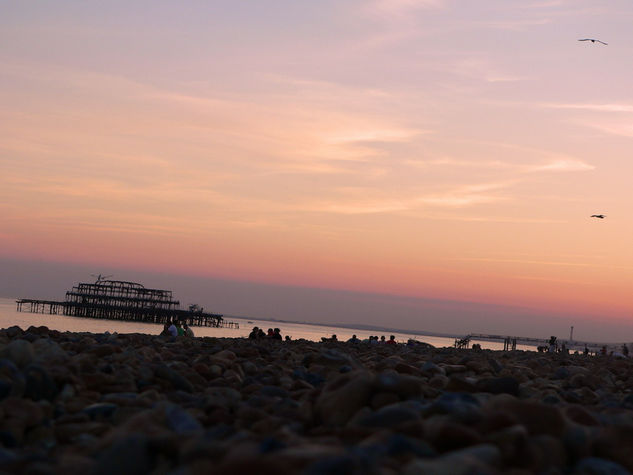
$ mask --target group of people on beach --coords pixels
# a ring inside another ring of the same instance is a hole
[[[260,327],[254,326],[247,338],[254,340],[265,339],[282,341],[283,339],[279,328],[269,328],[267,332],[264,332]],[[387,341],[384,335],[380,337],[371,335],[367,338],[362,340],[358,338],[356,334],[354,334],[345,342],[350,343],[386,344],[391,345],[397,344],[394,335],[390,335],[389,341],[388,339]],[[321,342],[339,342],[338,335],[334,334],[330,337],[321,337]],[[286,336],[284,341],[289,341],[292,339],[288,336]]]
[[[194,337],[193,330],[188,326],[186,322],[181,322],[177,320],[165,322],[163,330],[160,334],[162,336],[179,336]]]
[[[356,334],[353,334],[352,337],[347,340],[347,343],[357,343],[380,344],[388,344],[392,345],[397,344],[396,340],[394,335],[391,335],[389,340],[386,340],[384,335],[380,337],[371,335],[367,338],[362,340],[358,338]],[[339,341],[334,333],[331,338],[323,337],[322,336],[321,341],[324,342],[335,342]]]
[[[255,325],[250,333],[248,339],[264,339],[277,340],[281,341],[283,339],[279,328],[269,328],[267,332],[265,332],[261,329]],[[289,342],[290,337],[286,335],[285,340]]]

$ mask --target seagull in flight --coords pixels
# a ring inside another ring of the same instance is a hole
[[[591,217],[599,218],[600,219],[604,219],[605,217],[605,215],[601,214],[593,214],[595,215],[591,215]]]
[[[577,40],[580,41],[590,41],[593,43],[600,43],[604,45],[608,45],[608,43],[602,41],[597,39],[591,38],[585,38]]]

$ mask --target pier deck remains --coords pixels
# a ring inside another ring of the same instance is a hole
[[[200,326],[222,328],[240,328],[238,323],[225,321],[222,314],[206,313],[195,305],[188,310],[179,309],[180,302],[173,299],[172,291],[146,288],[140,284],[132,282],[104,280],[99,280],[93,284],[81,283],[67,292],[65,301],[58,301],[31,299],[17,299],[17,311],[69,316],[161,324],[177,320],[191,326]]]

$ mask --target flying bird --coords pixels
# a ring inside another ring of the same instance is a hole
[[[599,218],[600,219],[604,219],[605,217],[605,215],[601,214],[593,214],[595,215],[591,215],[591,217]]]
[[[602,41],[597,39],[589,38],[585,38],[577,40],[580,41],[590,41],[593,43],[600,43],[604,45],[608,45],[608,43]]]

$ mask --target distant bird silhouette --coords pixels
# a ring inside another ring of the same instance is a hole
[[[604,219],[605,217],[605,215],[599,214],[593,214],[595,215],[591,215],[591,217],[599,218],[600,219]]]
[[[597,39],[589,38],[585,38],[577,40],[580,41],[590,41],[593,43],[600,43],[604,45],[608,45],[608,43],[602,41]]]

